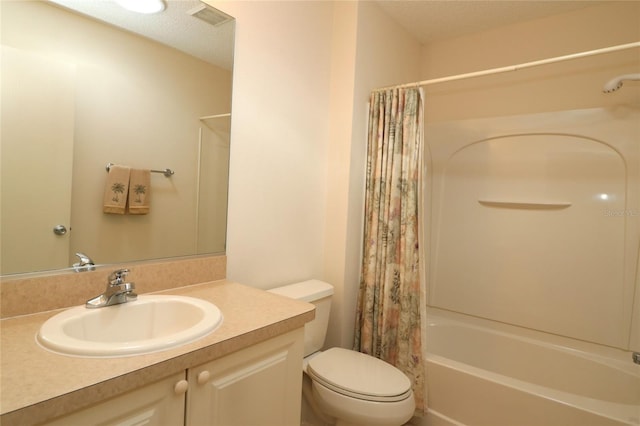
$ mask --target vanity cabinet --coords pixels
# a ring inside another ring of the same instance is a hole
[[[148,385],[144,386],[88,408],[73,413],[44,424],[46,426],[114,425],[122,426],[126,425],[165,426],[180,426],[184,424],[185,392],[176,388],[178,383],[185,383],[185,372],[180,372]]]
[[[303,348],[303,329],[299,329],[188,370],[187,374],[189,387],[186,409],[186,426],[246,426],[250,425],[263,426],[273,426],[300,425],[300,418]]]
[[[44,424],[48,426],[97,425],[200,426],[291,426],[300,424],[300,408],[304,329],[300,328],[184,371],[90,407]]]

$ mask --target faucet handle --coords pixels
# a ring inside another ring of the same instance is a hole
[[[124,283],[124,279],[128,274],[130,272],[129,269],[120,269],[113,272],[109,275],[109,282],[111,286],[114,286],[119,285]]]

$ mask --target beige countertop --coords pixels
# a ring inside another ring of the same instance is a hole
[[[223,280],[167,290],[156,294],[172,294],[196,297],[210,301],[220,308],[224,316],[223,324],[210,335],[180,347],[152,354],[115,358],[86,358],[66,356],[47,351],[37,344],[35,337],[41,325],[49,318],[64,309],[5,319],[1,320],[0,423],[4,426],[18,425],[29,426],[77,410],[211,360],[298,328],[314,318],[314,305],[289,299],[254,288]]]

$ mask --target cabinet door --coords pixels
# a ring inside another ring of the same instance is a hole
[[[48,426],[135,426],[141,425],[150,426],[182,426],[184,422],[185,396],[186,386],[185,373],[182,372],[159,381],[65,416],[44,424]],[[180,385],[175,387],[180,381]]]
[[[300,425],[300,415],[304,329],[302,328],[226,356],[188,371],[189,391],[187,402],[186,426],[277,426]]]

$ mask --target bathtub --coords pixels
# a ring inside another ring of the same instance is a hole
[[[429,414],[423,423],[430,426],[451,425],[523,426],[620,425],[640,425],[640,366],[633,363],[629,352],[573,340],[430,308],[427,315],[427,377]]]

